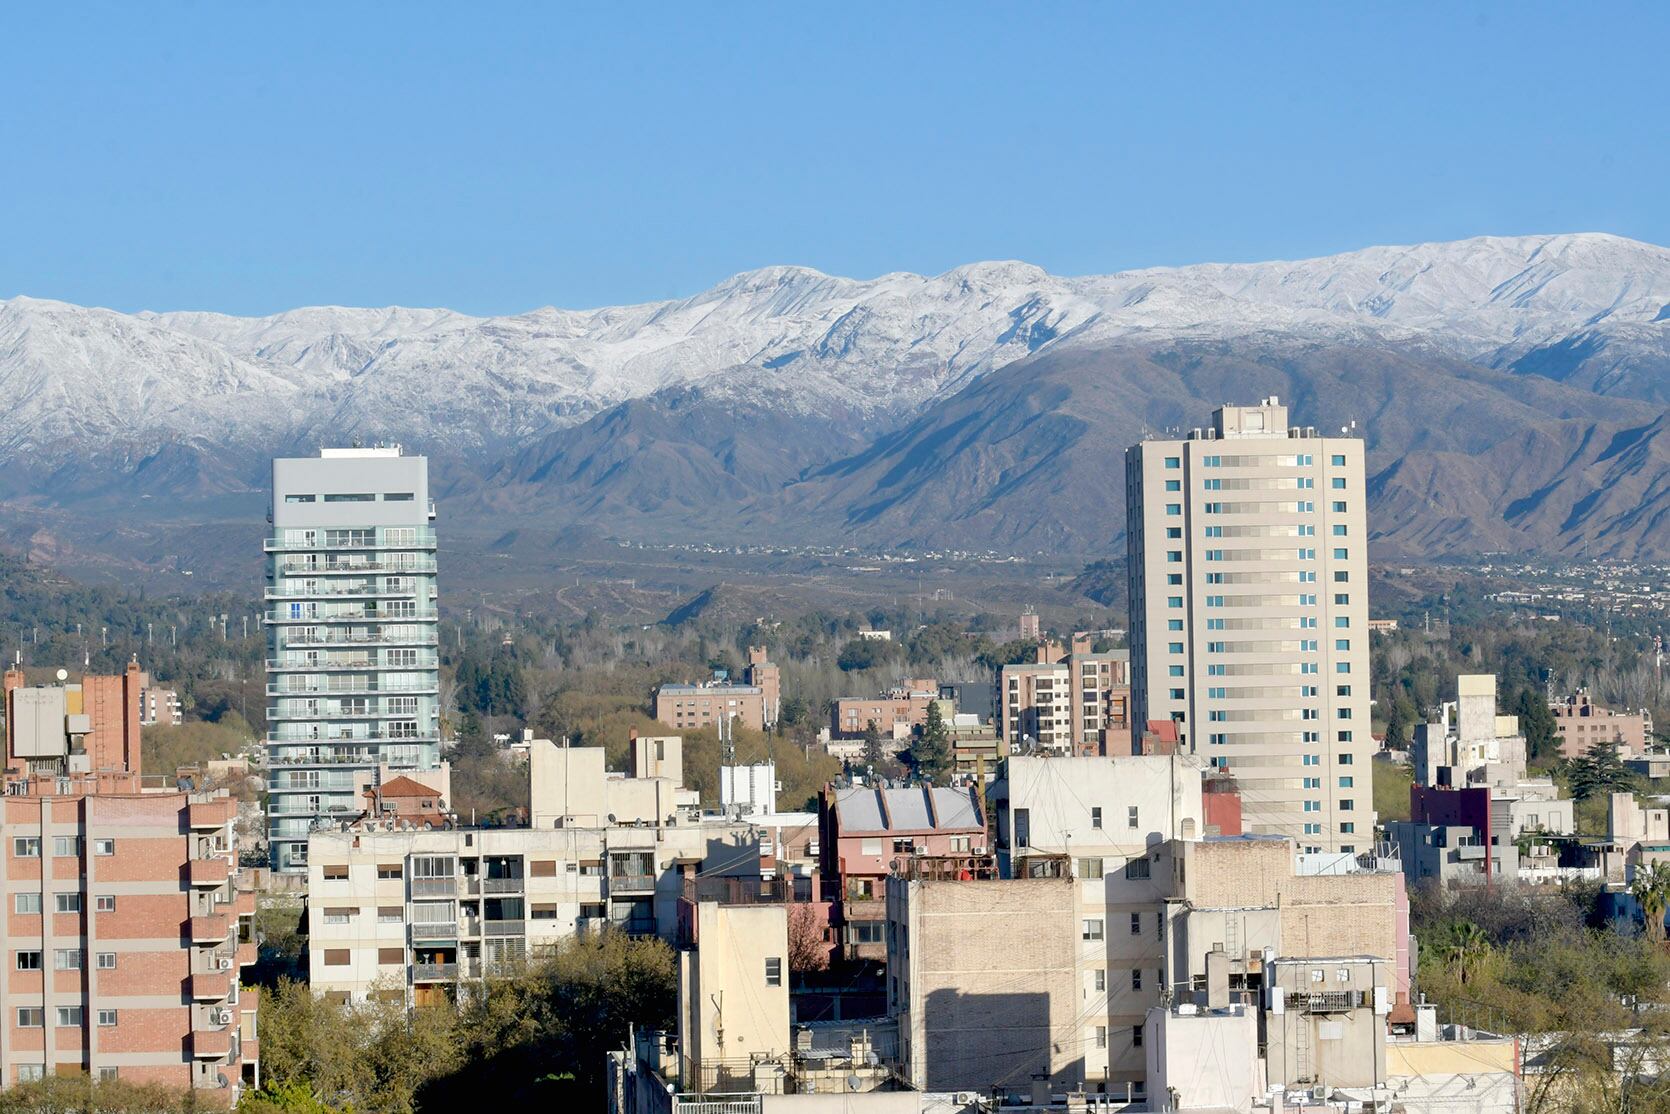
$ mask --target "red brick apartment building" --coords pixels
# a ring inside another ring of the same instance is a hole
[[[173,789],[173,777],[142,778],[139,759],[137,666],[124,677],[86,677],[77,685],[29,685],[16,669],[5,674],[6,766],[0,808],[0,915],[6,928],[0,963],[0,1087],[70,1071],[196,1090],[203,1101],[231,1106],[243,1085],[256,1083],[255,994],[239,988],[239,970],[255,960],[252,927],[255,894],[243,885],[233,824],[237,803],[223,792],[191,793]]]

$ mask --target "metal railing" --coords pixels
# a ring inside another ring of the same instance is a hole
[[[656,890],[657,876],[652,874],[621,874],[610,876],[608,880],[610,893],[652,893]]]
[[[308,687],[298,685],[270,684],[266,686],[266,695],[271,696],[330,696],[360,694],[435,692],[439,686],[437,681],[402,683],[382,683],[372,680],[351,683],[330,683]],[[396,667],[376,667],[394,671]]]
[[[507,920],[497,921],[490,920],[482,922],[487,936],[512,936],[525,934],[525,922],[521,920]]]
[[[457,978],[459,974],[459,965],[455,963],[415,963],[412,968],[414,981],[429,981],[452,980]]]
[[[432,896],[451,896],[457,893],[458,881],[456,877],[413,877],[410,881],[413,897]]]
[[[524,881],[523,877],[503,878],[490,878],[483,880],[483,892],[491,894],[515,893],[523,891]]]
[[[283,640],[283,647],[378,644],[429,646],[437,645],[437,634],[431,630],[406,636],[380,633],[353,634],[345,632],[338,634],[318,634],[308,637],[292,633]]]
[[[388,623],[412,621],[432,621],[438,618],[438,612],[431,608],[420,608],[387,610],[367,608],[326,612],[318,611],[302,615],[292,615],[282,608],[262,613],[264,621],[267,625],[298,624],[325,624],[349,622],[369,622]]]

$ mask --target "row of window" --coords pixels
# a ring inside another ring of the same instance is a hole
[[[1301,454],[1291,458],[1273,458],[1285,464],[1297,466],[1314,466],[1314,454]],[[1222,467],[1222,455],[1208,455],[1202,457],[1202,464],[1207,467]],[[1166,457],[1163,464],[1166,469],[1179,469],[1181,465],[1181,457]],[[1342,454],[1330,454],[1330,464],[1335,467],[1342,467],[1346,465],[1346,456]],[[1272,458],[1257,456],[1256,461],[1261,464],[1271,462]],[[1238,459],[1231,457],[1232,461]]]
[[[59,949],[54,952],[54,970],[65,971],[85,969],[85,953],[83,949]],[[43,969],[44,957],[40,950],[21,950],[15,953],[15,968],[20,971],[37,971]],[[100,970],[114,970],[117,965],[117,954],[113,952],[98,952],[96,956],[96,967]]]
[[[83,842],[80,836],[54,836],[52,840],[53,857],[79,857],[83,851]],[[42,850],[42,840],[38,837],[14,837],[13,856],[20,858],[40,858]],[[115,839],[99,838],[93,841],[95,856],[115,855]]]
[[[56,1008],[56,1024],[60,1027],[81,1027],[84,1023],[84,1012],[81,1006],[62,1006]],[[44,1026],[45,1012],[43,1007],[20,1007],[17,1011],[17,1025],[21,1028],[40,1028]],[[97,1013],[97,1024],[101,1027],[117,1026],[118,1022],[118,1011],[114,1009],[99,1009]]]
[[[39,915],[42,911],[42,895],[38,892],[19,892],[14,895],[14,912],[21,915]],[[83,895],[78,892],[62,892],[53,894],[55,913],[79,913],[83,911]],[[112,895],[97,895],[95,899],[95,911],[101,913],[112,913],[116,911],[116,898]]]
[[[329,503],[373,502],[380,500],[387,502],[411,502],[415,500],[415,492],[389,492],[380,494],[374,493],[328,493],[323,495],[322,502]],[[319,497],[314,494],[286,494],[284,500],[285,504],[311,504],[319,501]]]

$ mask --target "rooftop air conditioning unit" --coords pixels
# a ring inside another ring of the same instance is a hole
[[[232,971],[234,964],[233,958],[226,956],[221,956],[216,958],[216,968],[220,971]]]
[[[228,1009],[221,1009],[213,1012],[213,1018],[216,1024],[224,1026],[232,1024],[234,1017],[232,1011]]]

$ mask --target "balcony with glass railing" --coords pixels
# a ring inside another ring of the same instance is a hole
[[[291,677],[284,681],[266,686],[267,696],[332,696],[389,693],[433,693],[438,691],[438,680],[433,678],[415,682],[383,682],[374,677],[349,679],[329,678]],[[422,668],[413,668],[409,672],[423,672]],[[396,671],[390,666],[389,672]]]
[[[436,559],[413,554],[390,560],[367,559],[358,561],[290,559],[278,561],[275,567],[277,574],[288,576],[305,576],[320,575],[333,576],[379,574],[432,574],[438,571]]]
[[[329,611],[300,604],[287,606],[262,613],[265,623],[272,626],[295,624],[331,624],[367,622],[386,623],[435,621],[439,617],[435,608],[417,607],[408,609],[390,608],[361,608],[339,607]]]
[[[278,649],[303,646],[318,647],[372,645],[415,646],[435,646],[439,643],[434,629],[406,632],[390,632],[382,630],[339,631],[328,629],[318,629],[310,632],[280,630]],[[402,620],[390,619],[378,619],[378,622],[396,623]],[[322,624],[323,620],[315,620],[314,624]]]
[[[419,715],[418,709],[402,710],[393,710],[370,708],[362,710],[323,707],[309,708],[297,704],[284,706],[269,706],[266,713],[269,722],[290,721],[334,721],[354,722],[399,719],[409,720]]]
[[[396,589],[374,584],[347,584],[335,579],[321,583],[307,583],[293,579],[264,589],[263,598],[268,601],[296,599],[311,599],[324,600],[365,597],[413,597],[416,593],[412,584]],[[424,584],[430,583],[426,577]]]
[[[435,529],[427,527],[415,528],[406,527],[386,528],[322,527],[306,532],[312,536],[304,536],[301,530],[290,531],[287,536],[265,539],[264,547],[265,552],[306,552],[432,550],[437,545]]]
[[[315,661],[304,658],[270,658],[266,660],[266,670],[271,673],[313,673],[354,671],[359,672],[432,672],[438,670],[438,658],[426,654],[409,661],[378,660],[368,656],[320,658],[315,655]]]

